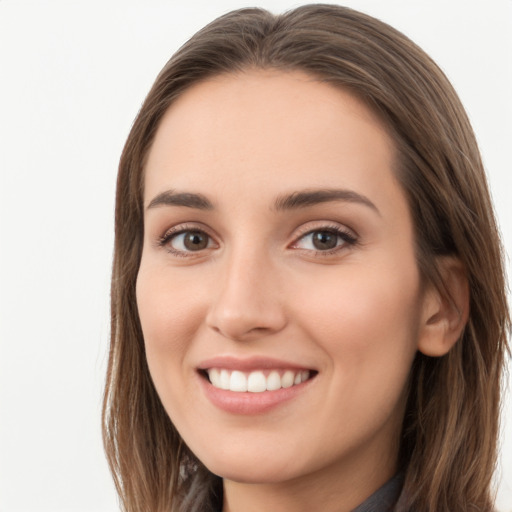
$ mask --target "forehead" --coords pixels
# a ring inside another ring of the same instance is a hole
[[[221,75],[195,85],[184,92],[171,106],[162,119],[147,159],[145,185],[146,199],[166,188],[201,189],[202,192],[220,190],[227,194],[226,186],[233,188],[238,184],[256,189],[262,181],[276,188],[288,186],[293,188],[343,186],[378,190],[386,185],[396,185],[391,171],[395,152],[393,142],[377,116],[355,95],[300,72],[285,72],[273,70],[252,70],[242,73]]]

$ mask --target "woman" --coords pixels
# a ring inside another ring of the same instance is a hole
[[[120,161],[116,210],[116,239],[112,289],[112,338],[104,410],[104,440],[123,508],[129,511],[205,510],[492,511],[491,479],[495,463],[501,376],[509,324],[500,244],[480,157],[469,122],[453,89],[437,66],[405,36],[379,21],[346,8],[312,4],[277,17],[256,8],[232,12],[199,31],[163,68],[135,121]]]

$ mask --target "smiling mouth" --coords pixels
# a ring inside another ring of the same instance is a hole
[[[296,386],[313,378],[317,372],[310,370],[258,370],[247,372],[222,368],[208,368],[201,372],[209,381],[214,388],[241,393],[245,392],[254,393],[261,393],[267,391],[275,391]]]

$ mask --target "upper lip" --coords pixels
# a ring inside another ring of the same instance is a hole
[[[305,365],[283,360],[261,356],[254,356],[247,358],[242,358],[231,356],[218,356],[202,361],[198,366],[198,370],[206,370],[212,368],[220,368],[230,370],[236,370],[248,372],[256,370],[275,369],[308,370],[312,370],[312,368]]]

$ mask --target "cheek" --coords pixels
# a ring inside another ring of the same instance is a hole
[[[193,391],[190,387],[192,382],[190,365],[187,365],[187,358],[204,314],[199,296],[190,285],[190,279],[175,280],[166,269],[156,265],[147,264],[142,260],[136,290],[137,304],[144,340],[146,357],[151,377],[162,404],[175,425],[187,424],[188,418],[193,414],[191,397]]]
[[[303,327],[327,353],[333,370],[350,377],[353,381],[372,384],[377,378],[401,381],[405,379],[416,350],[420,315],[419,300],[419,277],[414,264],[408,269],[397,272],[383,272],[381,268],[349,269],[324,281],[316,282],[315,292],[308,294],[298,307],[303,310],[295,316],[302,319]]]
[[[163,381],[178,376],[183,365],[184,359],[204,314],[196,299],[196,295],[190,289],[184,294],[182,286],[165,276],[163,270],[145,266],[143,261],[138,275],[136,289],[137,304],[144,340],[147,359],[152,378],[158,390],[163,388]]]
[[[343,282],[329,282],[328,292],[310,294],[302,304],[303,327],[327,356],[324,372],[328,382],[324,398],[326,404],[333,404],[330,408],[318,407],[317,416],[330,431],[333,439],[345,439],[351,436],[362,439],[388,425],[392,432],[398,431],[402,419],[405,402],[405,391],[410,370],[416,351],[419,316],[416,272],[411,272],[411,280],[391,276],[385,277],[377,271],[378,279],[369,272],[359,274],[354,270],[343,277]],[[320,440],[319,450],[323,447]]]

